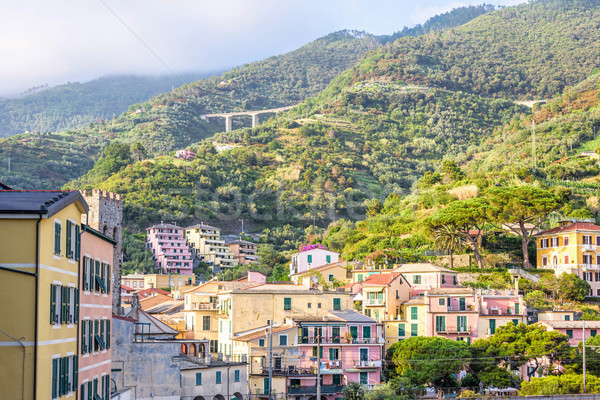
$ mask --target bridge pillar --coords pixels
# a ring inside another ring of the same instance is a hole
[[[256,114],[251,114],[252,118],[252,128],[255,128],[259,123],[259,115],[258,113]]]
[[[228,132],[232,130],[232,124],[233,116],[229,115],[230,116],[225,116],[225,131]]]

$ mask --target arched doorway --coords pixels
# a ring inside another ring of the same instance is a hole
[[[213,400],[226,400],[223,398],[225,397],[220,394],[216,394],[218,395],[214,396]]]
[[[197,351],[196,344],[192,343],[190,346],[190,350],[189,355],[195,357],[197,356]]]
[[[188,349],[186,344],[185,343],[181,344],[180,354],[181,353],[183,355],[187,355],[188,353]]]
[[[244,400],[243,397],[243,395],[241,393],[237,392],[235,394],[234,392],[234,397],[238,400]]]
[[[113,239],[116,240],[117,240],[118,229],[119,228],[115,227],[113,229]]]
[[[202,396],[197,396],[192,400],[204,400],[206,399]]]
[[[558,263],[558,259],[556,255],[553,257],[553,265],[556,267]]]

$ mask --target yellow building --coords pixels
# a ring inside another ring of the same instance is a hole
[[[399,319],[401,316],[401,304],[409,300],[411,296],[411,286],[402,274],[389,272],[371,275],[362,282],[362,291],[361,295],[362,301],[362,313],[368,317],[372,318],[379,322],[386,320]]]
[[[220,229],[202,223],[197,225],[191,226],[185,229],[186,242],[191,246],[197,258],[204,262],[221,268],[226,267],[232,267],[238,264],[236,256],[231,252],[229,247],[221,238]]]
[[[77,398],[78,346],[78,288],[81,214],[87,214],[88,206],[79,191],[0,191],[0,287],[0,354],[4,367],[0,369],[0,381],[2,385],[2,399],[56,399]]]
[[[539,233],[535,235],[537,251],[537,268],[552,269],[557,276],[567,273],[573,273],[590,283],[590,296],[600,296],[600,226],[587,222],[562,222],[558,227]]]
[[[352,275],[351,271],[348,268],[348,261],[341,261],[336,263],[326,264],[326,265],[290,275],[290,280],[296,284],[302,285],[308,288],[315,287],[324,288],[322,287],[333,288],[336,286],[342,286],[350,282]]]
[[[336,310],[352,310],[353,303],[349,292],[314,290],[310,290],[300,285],[264,284],[251,287],[223,292],[218,295],[219,308],[218,313],[218,340],[219,352],[228,355],[233,355],[232,340],[235,334],[268,325],[272,319],[274,324],[283,324],[286,318],[291,319],[295,317],[316,316],[320,317],[328,315],[329,311]]]
[[[427,336],[428,300],[422,296],[417,296],[404,303],[401,307],[401,316],[397,319],[384,320],[385,334],[385,350],[393,344],[401,340],[416,336]]]

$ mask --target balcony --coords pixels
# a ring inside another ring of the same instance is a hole
[[[290,366],[279,368],[273,367],[273,374],[277,375],[304,376],[314,376],[316,379],[316,368],[302,368],[290,365]],[[269,367],[262,365],[262,375],[269,375]]]
[[[288,389],[288,394],[293,395],[316,395],[317,391],[316,386],[290,386]],[[321,385],[321,394],[333,394],[340,393],[344,390],[342,385]]]
[[[447,309],[448,312],[462,312],[473,311],[475,307],[471,306],[471,307],[466,306],[460,307],[462,306],[453,305],[455,306],[448,306]]]
[[[461,326],[459,327],[448,327],[443,330],[436,330],[436,333],[441,334],[470,334],[471,330],[471,326]]]
[[[381,306],[385,305],[385,303],[384,299],[367,299],[369,298],[365,299],[364,304],[366,306]]]
[[[582,247],[583,251],[594,251],[596,250],[596,246],[592,244],[583,244]]]
[[[354,360],[354,367],[357,368],[379,368],[383,365],[381,360],[370,360],[372,361],[364,360]]]
[[[208,310],[213,311],[218,309],[218,303],[192,303],[191,310]]]
[[[323,344],[383,344],[383,341],[376,338],[353,338],[351,342],[352,343],[348,343],[345,338],[339,337],[322,337],[320,343]],[[317,344],[318,342],[317,337],[302,337],[300,343],[301,344]]]

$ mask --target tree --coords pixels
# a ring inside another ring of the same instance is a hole
[[[412,337],[401,342],[394,353],[393,360],[396,366],[396,370],[402,377],[407,378],[415,385],[429,385],[437,389],[440,395],[439,388],[454,384],[456,379],[454,375],[466,366],[471,355],[468,345],[463,341],[455,341],[439,337]]]
[[[548,369],[548,365],[541,362],[548,361],[550,366],[564,359],[568,359],[571,353],[568,336],[556,331],[547,331],[544,326],[536,325],[514,324],[510,322],[505,326],[497,328],[495,333],[491,338],[477,340],[472,344],[473,358],[479,361],[470,365],[472,370],[486,385],[505,386],[508,382],[514,386],[519,387],[518,376],[511,374],[508,370],[517,369],[527,363],[533,364],[534,368],[529,370],[528,376],[532,377],[541,366]]]
[[[550,307],[548,301],[546,301],[544,293],[540,290],[535,290],[528,293],[525,298],[528,306],[539,309],[544,309]]]
[[[545,395],[543,396],[562,394],[578,394],[583,393],[583,379],[582,375],[570,374],[553,375],[531,379],[531,382],[524,382],[519,394],[523,396],[532,395]],[[587,374],[586,379],[587,393],[598,393],[600,390],[600,378],[593,375]]]
[[[561,302],[565,300],[578,301],[583,301],[585,297],[589,294],[590,288],[589,283],[583,280],[573,273],[569,274],[563,273],[559,279],[559,297]]]
[[[486,195],[490,202],[495,208],[494,219],[497,223],[509,228],[513,232],[521,237],[524,267],[529,268],[531,267],[528,250],[528,246],[534,233],[545,220],[549,214],[562,206],[562,199],[557,196],[553,193],[547,190],[530,186],[508,186],[506,187],[491,187],[486,191]]]
[[[103,151],[100,157],[94,166],[93,171],[101,176],[108,176],[116,173],[132,162],[130,148],[128,144],[114,141],[110,143]]]
[[[441,225],[434,233],[434,242],[436,247],[440,249],[447,250],[449,254],[450,260],[450,268],[453,268],[453,256],[454,252],[460,250],[462,247],[462,238],[460,232],[456,226],[448,225]]]
[[[348,400],[363,400],[365,397],[365,392],[363,386],[356,382],[350,382],[344,387],[343,392],[343,399]]]
[[[473,251],[479,268],[483,268],[483,262],[479,250],[479,241],[484,225],[488,219],[488,215],[492,210],[486,201],[482,198],[470,198],[470,199],[454,201],[444,208],[436,212],[430,219],[430,226],[433,231],[440,229],[445,226],[452,230],[456,230],[466,243]]]
[[[131,152],[134,157],[137,161],[141,161],[146,158],[148,157],[147,151],[141,142],[135,142],[131,147]]]

